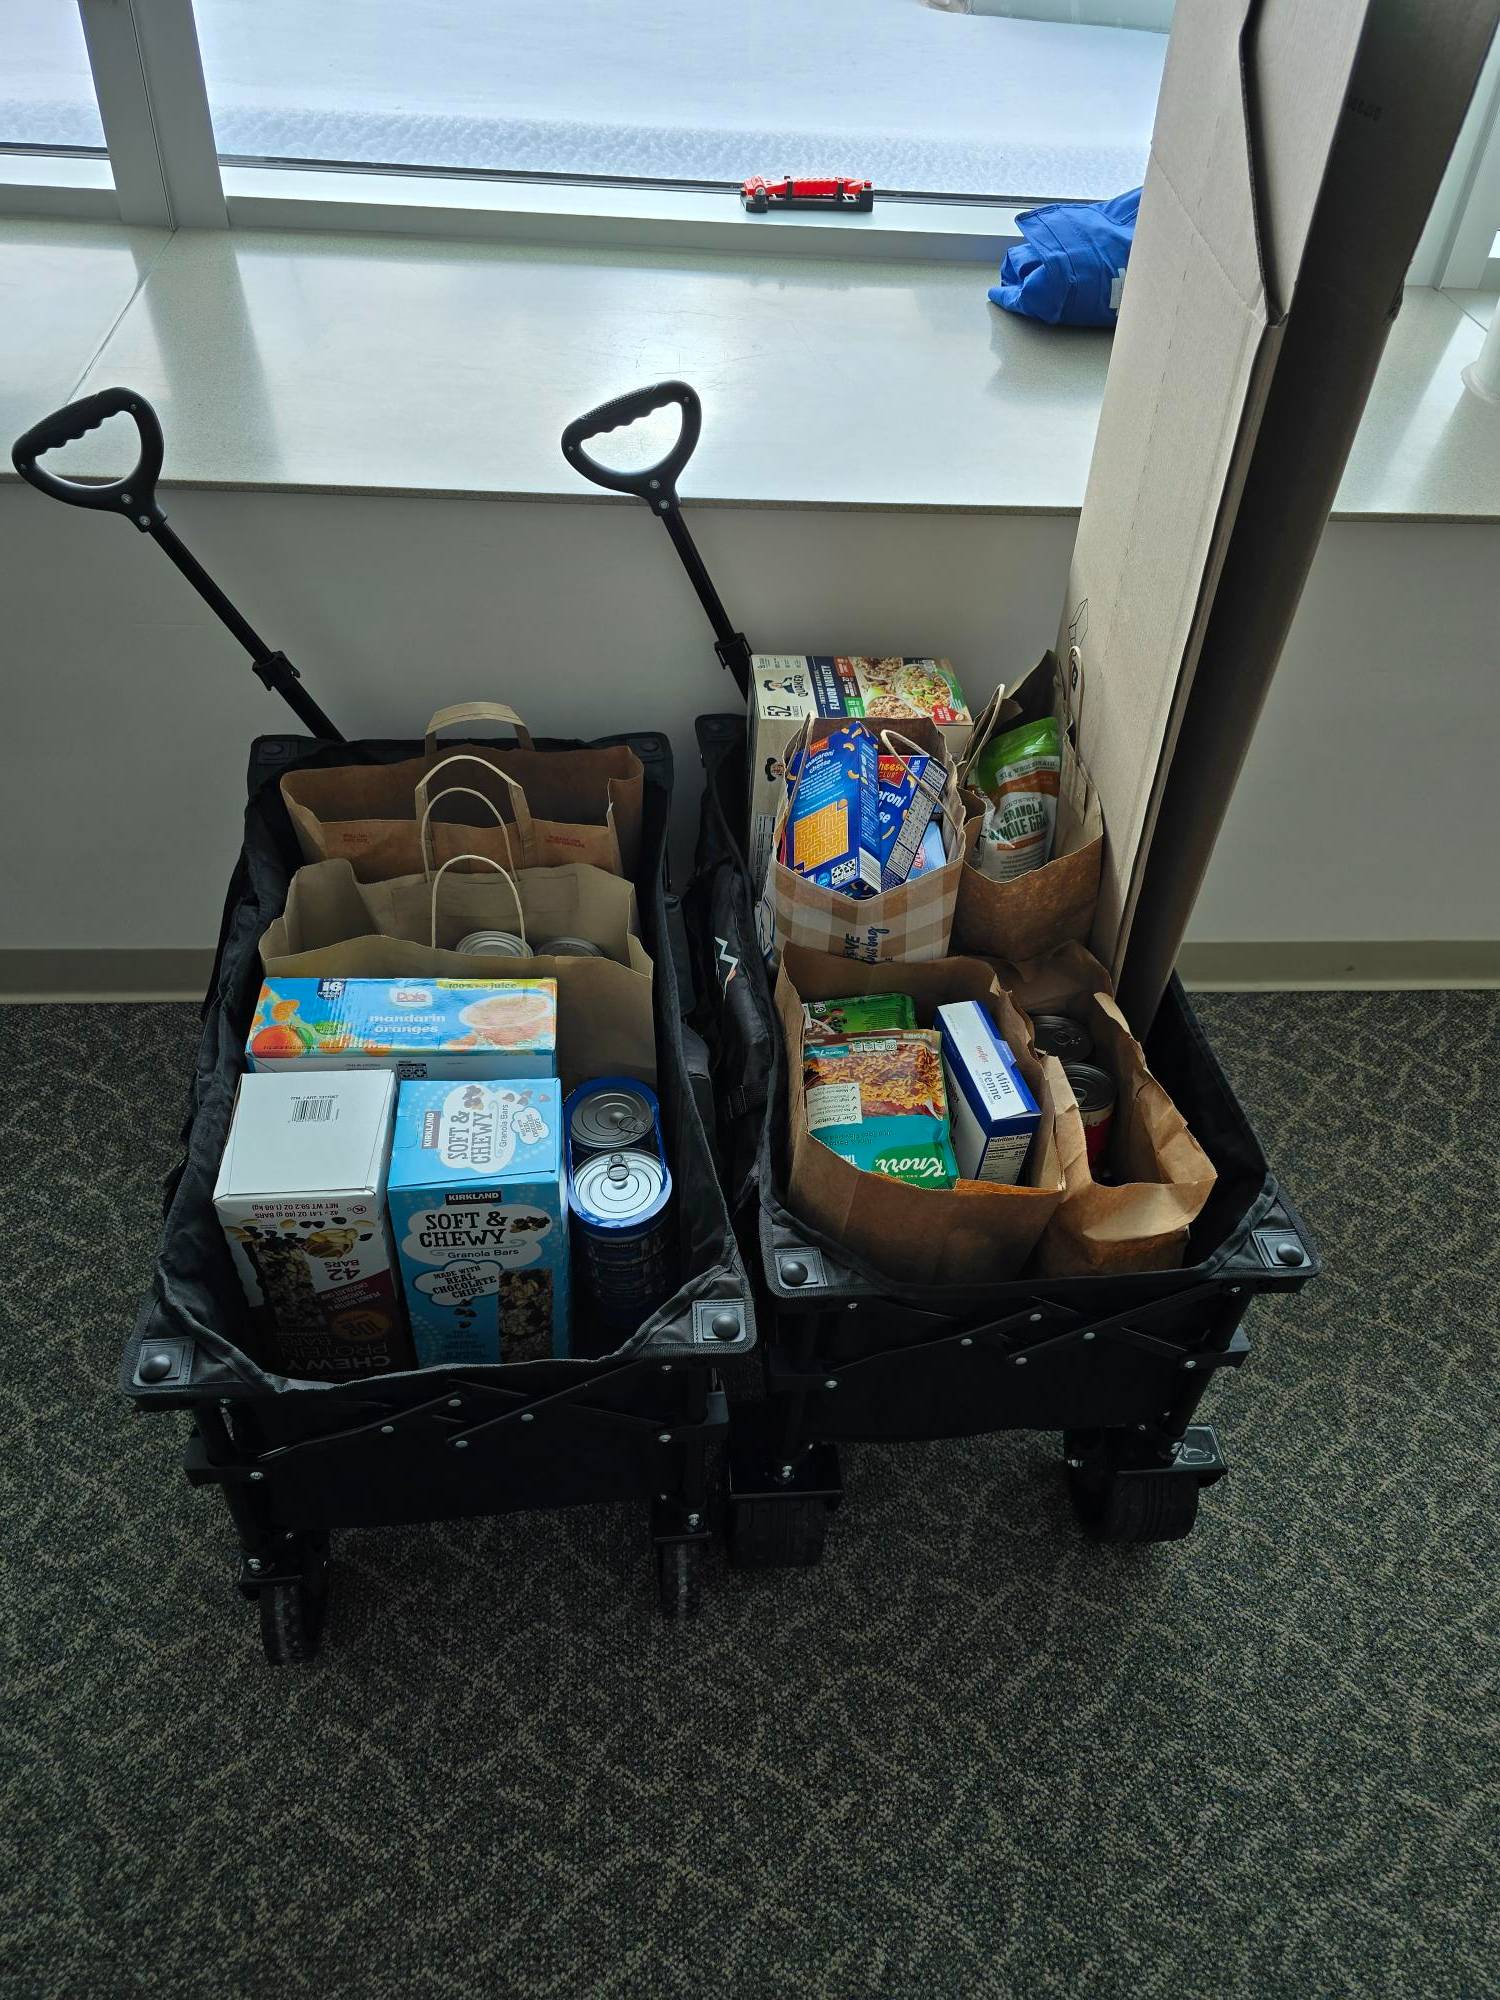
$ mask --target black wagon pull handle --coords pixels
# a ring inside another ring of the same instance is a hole
[[[691,457],[700,436],[702,412],[698,393],[685,382],[671,380],[623,393],[568,423],[562,435],[564,455],[585,478],[602,487],[640,498],[663,513],[677,506],[676,483]],[[590,439],[627,427],[660,409],[676,404],[681,414],[679,434],[670,450],[656,463],[636,472],[604,466],[585,447]]]
[[[267,687],[281,696],[307,729],[323,740],[342,741],[342,734],[301,683],[297,669],[284,654],[269,647],[168,524],[155,492],[164,457],[164,434],[158,416],[143,394],[124,387],[114,387],[86,396],[40,420],[14,442],[11,461],[19,475],[40,492],[68,505],[122,515],[151,537],[250,656],[255,673]],[[48,470],[41,462],[46,454],[86,435],[114,416],[123,414],[135,421],[140,447],[135,468],[121,479],[104,482],[83,482]]]
[[[676,484],[692,455],[701,433],[702,407],[697,391],[683,381],[669,380],[620,394],[570,422],[563,431],[561,445],[565,460],[595,485],[643,500],[662,520],[714,630],[716,655],[733,676],[743,698],[748,699],[752,657],[746,636],[733,626],[681,514]],[[605,466],[585,448],[591,439],[625,428],[656,411],[675,404],[681,412],[680,432],[671,449],[656,463],[636,472]]]
[[[156,497],[156,485],[162,468],[164,443],[161,425],[151,404],[138,392],[116,386],[86,396],[45,417],[14,442],[11,461],[19,475],[38,490],[69,505],[125,515],[143,533],[160,526],[166,519]],[[139,446],[135,468],[121,479],[105,482],[85,482],[48,470],[41,462],[44,455],[97,429],[111,417],[128,414],[137,428]]]

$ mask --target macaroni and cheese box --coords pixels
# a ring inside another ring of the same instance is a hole
[[[271,978],[261,988],[246,1049],[249,1066],[256,1071],[303,1071],[376,1067],[393,1071],[399,1079],[491,1076],[500,1070],[513,1077],[548,1077],[556,1072],[557,981],[525,978],[485,981],[347,978]]]
[[[878,767],[875,739],[861,724],[831,731],[825,739],[796,758],[788,780],[790,796],[784,840],[786,866],[822,887],[857,897],[873,896],[881,886]]]
[[[529,1360],[569,1352],[569,1258],[562,1091],[556,1078],[492,1077],[460,1081],[404,1081],[400,1086],[386,1195],[414,1343],[420,1365]]]
[[[1041,1113],[1008,1045],[999,1035],[985,1008],[971,1000],[939,1006],[936,1017],[941,1038],[953,1142],[962,1177],[1007,1185],[1019,1182]]]
[[[753,890],[759,896],[767,876],[775,822],[785,793],[786,752],[808,717],[894,723],[928,719],[939,728],[956,762],[967,744],[973,720],[950,661],[916,657],[755,655],[751,662],[748,859]]]
[[[384,1186],[396,1086],[388,1072],[369,1070],[317,1075],[246,1075],[240,1084],[213,1198],[248,1304],[268,1346],[267,1365],[293,1377],[338,1380],[411,1367],[385,1213]]]

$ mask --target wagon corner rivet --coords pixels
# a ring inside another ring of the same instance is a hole
[[[455,1395],[447,1400],[449,1408],[457,1408],[461,1407],[461,1397]]]
[[[1082,1335],[1082,1339],[1087,1342],[1092,1341],[1096,1338],[1096,1334],[1094,1330],[1087,1330]]]
[[[672,1433],[669,1431],[664,1431],[658,1435],[658,1442],[662,1444],[669,1444],[672,1440]]]
[[[250,1481],[258,1482],[264,1480],[264,1473],[258,1470],[254,1470],[249,1475]]]
[[[961,1347],[972,1347],[974,1343],[972,1337],[965,1336],[961,1338],[960,1343]]]
[[[534,1421],[534,1412],[521,1412],[520,1421],[528,1423]]]
[[[1196,1360],[1189,1358],[1182,1363],[1185,1370],[1191,1370],[1196,1368]]]
[[[469,1439],[460,1437],[453,1440],[453,1448],[458,1449],[468,1449]]]
[[[1014,1365],[1019,1366],[1027,1364],[1028,1357],[1023,1354],[1014,1357]]]
[[[838,1385],[837,1378],[827,1378],[824,1385],[826,1390],[835,1390]]]
[[[395,1426],[391,1424],[384,1424],[380,1427],[383,1434],[393,1434]]]
[[[1040,1311],[1034,1311],[1029,1315],[1031,1323],[1039,1323],[1042,1319],[1043,1315]]]

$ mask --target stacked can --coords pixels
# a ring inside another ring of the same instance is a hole
[[[672,1181],[665,1157],[658,1100],[650,1087],[629,1078],[604,1078],[582,1085],[568,1097],[565,1108],[569,1197],[574,1220],[573,1239],[582,1276],[602,1319],[634,1328],[668,1297],[673,1283]]]

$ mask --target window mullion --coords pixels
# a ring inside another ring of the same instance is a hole
[[[172,227],[226,227],[227,219],[193,15],[191,0],[78,0],[123,221]]]

